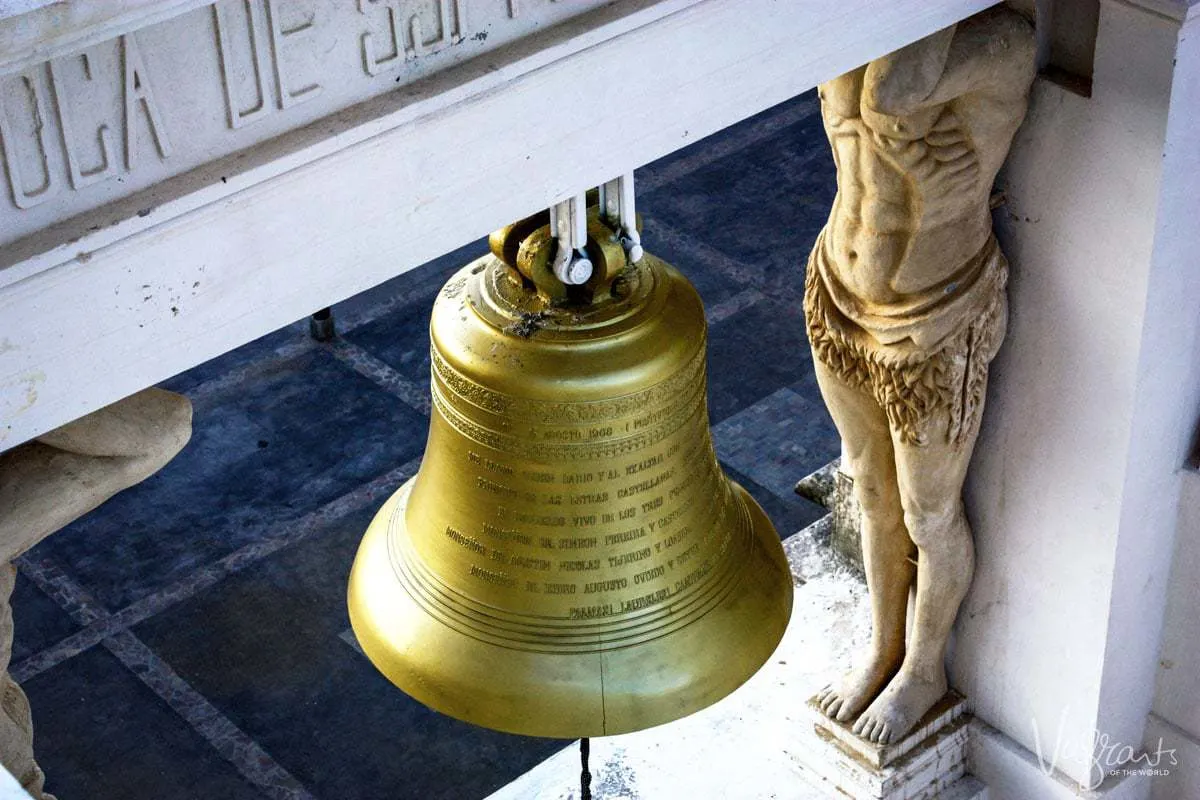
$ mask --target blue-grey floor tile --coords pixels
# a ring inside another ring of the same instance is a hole
[[[181,393],[188,394],[203,384],[234,370],[252,368],[256,363],[269,364],[277,360],[275,353],[278,348],[295,343],[307,344],[308,322],[303,320],[265,335],[236,349],[205,362],[160,384],[162,388]]]
[[[800,378],[790,385],[790,388],[799,395],[815,403],[824,405],[824,401],[819,388],[814,371],[811,368],[802,374]]]
[[[765,299],[710,327],[708,346],[708,390],[710,421],[715,425],[784,387],[799,382],[812,371],[811,354],[806,338],[802,308],[798,304]]]
[[[814,89],[762,111],[733,126],[728,127],[642,167],[638,171],[638,177],[644,175],[652,180],[660,179],[664,173],[670,173],[678,163],[701,158],[706,154],[744,148],[751,132],[761,129],[763,123],[771,124],[776,119],[792,116],[797,109],[816,113],[817,95]]]
[[[818,232],[826,221],[833,200],[835,170],[818,114],[812,116],[657,188],[638,201],[647,214],[680,233],[699,238],[710,247],[739,262],[758,265],[764,273],[766,289],[798,295],[802,285],[803,266]]]
[[[431,366],[429,352],[430,342],[428,329],[434,300],[446,281],[462,267],[487,251],[485,242],[477,242],[420,267],[387,285],[388,293],[372,290],[377,305],[387,303],[389,296],[402,298],[404,302],[396,304],[384,313],[342,334],[346,340],[363,348],[405,377],[428,390]]]
[[[441,287],[440,283],[425,294],[420,295],[413,304],[395,312],[387,314],[344,334],[346,340],[363,348],[372,355],[390,366],[403,376],[428,391],[431,370],[429,327],[432,304],[435,296]]]
[[[747,490],[763,509],[775,527],[777,533],[781,539],[785,539],[819,519],[828,512],[824,509],[797,495],[781,496],[761,485],[735,468],[723,463],[722,466],[726,475]]]
[[[34,550],[34,557],[50,556],[109,609],[116,609],[262,536],[266,529],[315,509],[420,454],[427,434],[427,419],[359,374],[342,365],[329,352],[318,349],[274,366],[254,381],[247,382],[195,418],[193,439],[178,457],[154,477],[114,498],[99,510],[48,538]]]
[[[33,713],[37,759],[47,775],[46,788],[64,800],[198,800],[260,800],[261,792],[247,782],[177,714],[102,647],[95,647],[24,683]]]
[[[706,309],[728,300],[739,292],[749,287],[729,274],[710,259],[697,258],[695,254],[669,240],[655,237],[652,231],[646,233],[643,239],[646,250],[679,270],[696,289]],[[655,211],[652,204],[646,204],[642,211],[646,219],[655,219]],[[702,232],[698,241],[703,242]]]
[[[341,635],[350,627],[345,608],[347,577],[357,546],[374,510],[370,509],[346,517],[309,539],[230,578],[226,582],[139,626],[135,631],[180,674],[319,798],[350,800],[371,798],[473,800],[484,797],[563,747],[561,742],[500,734],[460,722],[427,709],[392,686]]]
[[[16,664],[58,642],[77,631],[79,627],[54,601],[23,575],[18,574],[11,602],[13,612],[14,632],[11,664]]]
[[[824,404],[801,396],[789,388],[783,388],[716,425],[713,430],[714,444],[721,460],[781,497],[793,496],[795,482],[836,458],[840,452],[840,439]]]

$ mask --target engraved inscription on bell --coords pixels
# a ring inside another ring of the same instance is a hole
[[[588,302],[557,301],[538,293],[518,271],[492,255],[467,266],[449,281],[435,302],[430,328],[433,408],[427,449],[419,472],[384,505],[363,539],[350,582],[351,623],[366,655],[399,687],[437,710],[477,724],[523,734],[570,737],[619,733],[661,724],[709,705],[739,686],[767,659],[782,635],[791,609],[791,579],[776,532],[750,496],[723,475],[712,447],[705,400],[705,323],[699,296],[681,274],[648,254],[636,263],[607,273]]]
[[[715,558],[692,559],[702,546],[719,554],[731,538],[725,522],[736,509],[703,431],[703,360],[701,353],[640,404],[591,401],[572,411],[547,405],[529,414],[519,442],[479,441],[456,409],[452,385],[462,387],[469,380],[458,374],[444,384],[434,378],[435,406],[470,446],[450,451],[451,468],[466,474],[464,504],[436,508],[437,528],[445,531],[445,539],[415,542],[417,557],[453,559],[456,548],[470,555],[461,562],[480,586],[474,588],[480,599],[493,595],[495,586],[511,589],[510,607],[545,616],[594,619],[649,608],[685,591],[713,569]],[[492,506],[503,527],[477,517],[477,510]],[[554,418],[582,418],[576,425],[553,425]],[[447,375],[450,368],[438,360],[437,377]],[[556,595],[554,601],[528,595]],[[704,537],[721,537],[717,542],[704,542]]]

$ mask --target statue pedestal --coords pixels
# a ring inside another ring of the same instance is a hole
[[[825,717],[812,699],[804,708],[811,724],[811,733],[793,755],[815,777],[831,797],[865,800],[922,800],[929,798],[964,800],[987,800],[987,788],[976,779],[966,775],[967,742],[971,717],[967,712],[964,698],[952,690],[930,710],[906,738],[888,745],[877,745],[864,741],[852,733],[851,727]]]

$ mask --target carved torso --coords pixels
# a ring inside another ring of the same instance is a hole
[[[981,14],[820,86],[823,119],[837,168],[837,192],[828,222],[815,244],[807,267],[805,305],[808,334],[817,360],[843,383],[870,393],[886,413],[891,430],[906,444],[924,443],[935,416],[948,421],[942,434],[956,442],[976,428],[987,366],[1005,335],[1007,264],[992,233],[989,199],[993,182],[1024,114],[1028,87],[1033,75],[1034,40],[1028,25],[1014,13],[998,10]]]
[[[906,116],[891,116],[870,110],[863,98],[864,70],[857,70],[821,86],[823,118],[837,168],[838,188],[825,239],[829,266],[845,289],[865,305],[909,305],[933,291],[950,295],[990,236],[991,224],[987,197],[1020,117],[997,98],[965,97]]]

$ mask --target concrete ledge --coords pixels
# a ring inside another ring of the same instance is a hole
[[[628,171],[796,95],[833,76],[991,5],[990,0],[947,0],[881,5],[864,0],[823,0],[791,5],[766,0],[628,0],[525,38],[493,56],[470,61],[308,124],[303,103],[289,106],[302,126],[26,236],[0,255],[0,312],[8,322],[0,360],[0,449],[7,449],[412,268],[568,195]],[[573,108],[614,109],[612,114],[552,113],[554,98],[568,99]],[[209,112],[224,113],[219,80],[205,83],[216,98]],[[177,50],[152,51],[147,44],[145,59],[177,60]],[[38,210],[2,209],[5,220]],[[152,147],[158,168],[165,170],[165,155]],[[340,62],[359,70],[356,52]]]
[[[1151,800],[1200,800],[1200,739],[1181,728],[1151,713],[1148,720],[1144,749],[1148,753],[1162,753],[1155,766],[1148,764],[1143,765],[1150,769],[1158,769],[1167,772],[1151,777]]]
[[[1043,764],[1037,756],[998,730],[975,718],[972,722],[968,748],[968,769],[988,786],[990,800],[1073,800],[1084,798],[1091,800],[1131,800],[1148,797],[1150,778],[1143,776],[1111,776],[1092,791],[1083,788],[1052,766],[1053,756],[1049,753],[1043,754]]]

